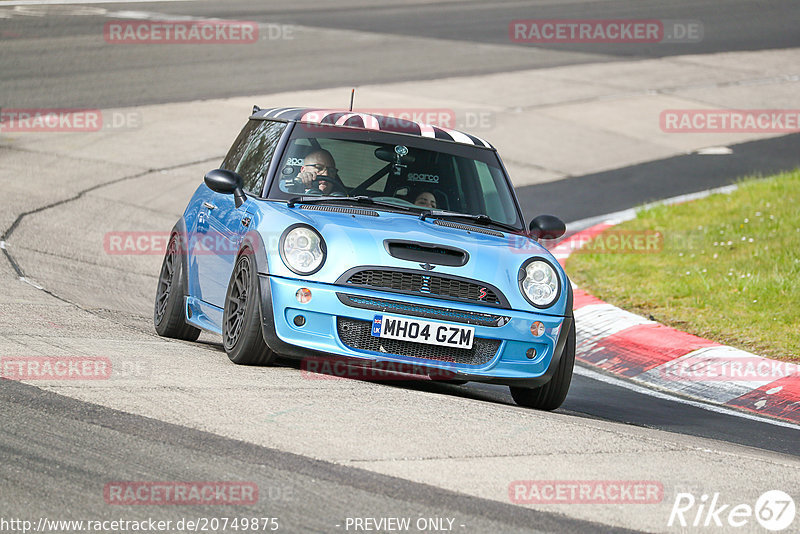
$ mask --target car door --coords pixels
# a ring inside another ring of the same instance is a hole
[[[223,168],[235,171],[243,178],[243,187],[248,199],[237,209],[233,195],[216,193],[209,190],[198,214],[197,237],[193,254],[196,264],[201,300],[223,309],[228,283],[241,242],[249,227],[252,212],[262,192],[272,158],[279,140],[287,123],[259,120],[247,125],[223,164]]]

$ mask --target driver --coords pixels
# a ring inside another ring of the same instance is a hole
[[[333,157],[329,151],[322,149],[318,149],[308,154],[304,159],[304,162],[297,177],[302,182],[306,192],[312,191],[318,189],[324,195],[345,195],[347,194],[343,187],[339,178]]]

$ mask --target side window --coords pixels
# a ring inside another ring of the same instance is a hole
[[[285,123],[269,121],[250,121],[257,123],[254,128],[245,127],[239,137],[245,136],[240,145],[232,148],[229,162],[227,156],[225,162],[236,166],[232,169],[243,177],[244,184],[244,191],[257,196],[261,194],[269,166],[280,138],[286,126]],[[241,155],[237,154],[241,151]]]
[[[232,171],[235,171],[245,151],[252,140],[253,136],[260,126],[263,126],[263,121],[251,119],[243,128],[232,145],[222,163],[221,168]]]

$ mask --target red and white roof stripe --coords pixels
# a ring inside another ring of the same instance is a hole
[[[254,113],[253,118],[267,118],[301,122],[305,123],[349,127],[376,130],[414,135],[427,138],[443,140],[486,148],[493,148],[491,144],[477,136],[456,130],[428,124],[408,119],[376,114],[355,111],[331,109],[293,108],[282,107],[261,110]]]

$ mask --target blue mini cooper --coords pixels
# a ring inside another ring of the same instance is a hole
[[[487,142],[468,133],[391,117],[348,111],[294,108],[255,109],[219,168],[208,172],[172,231],[160,274],[153,318],[158,335],[196,341],[201,329],[221,335],[228,358],[239,364],[269,364],[279,356],[304,359],[348,361],[348,366],[403,365],[423,376],[508,385],[517,404],[551,411],[561,405],[568,391],[574,366],[575,340],[571,284],[559,264],[537,240],[559,238],[566,230],[563,222],[549,214],[534,218],[527,229],[511,183],[496,150]]]

